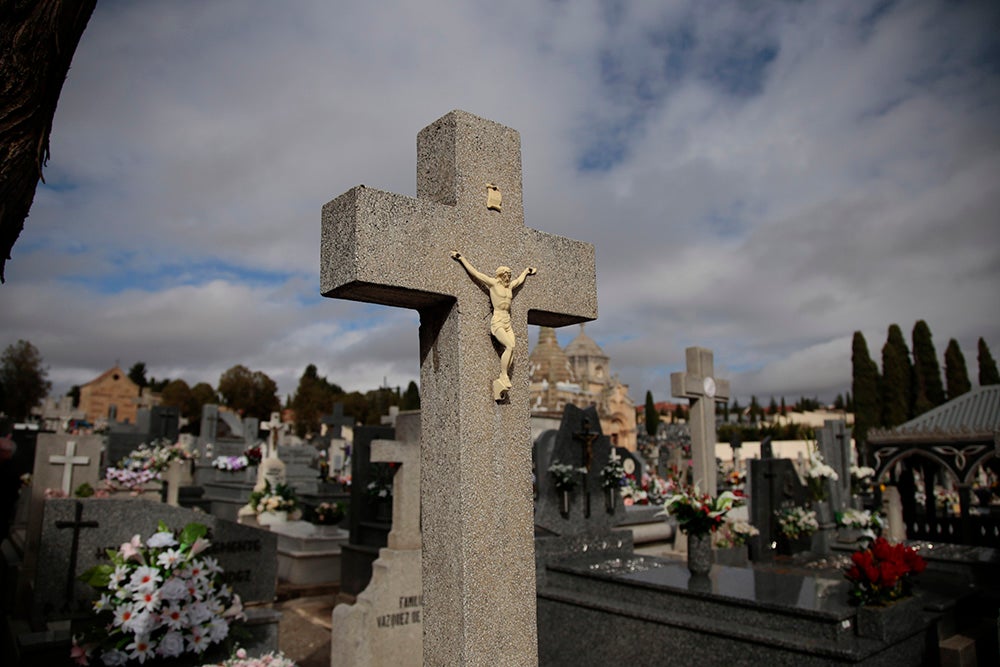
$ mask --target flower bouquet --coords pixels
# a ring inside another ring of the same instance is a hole
[[[569,492],[578,485],[580,475],[585,475],[587,471],[585,467],[575,467],[569,464],[564,464],[559,462],[555,462],[549,466],[548,471],[553,478],[556,490],[562,492]]]
[[[371,466],[371,479],[366,488],[366,492],[374,501],[386,501],[392,497],[393,487],[393,478],[395,470],[398,464],[394,463],[376,463]]]
[[[714,545],[719,548],[732,548],[745,546],[750,538],[759,535],[759,530],[747,521],[741,520],[733,520],[727,517],[724,521],[723,525],[717,530]]]
[[[795,506],[776,511],[781,533],[786,537],[793,540],[811,536],[819,527],[816,512],[812,510],[807,510],[801,507]]]
[[[873,540],[882,529],[882,520],[880,515],[866,510],[860,510],[849,508],[841,512],[837,512],[836,517],[837,525],[843,528],[859,531],[861,539]]]
[[[259,491],[253,491],[250,495],[248,503],[253,510],[259,515],[264,512],[293,512],[297,506],[297,499],[293,489],[286,484],[278,484],[272,488],[269,480],[264,480],[264,489]]]
[[[838,473],[830,466],[824,462],[822,456],[817,452],[813,452],[810,456],[809,466],[806,471],[807,483],[812,499],[817,502],[826,500],[827,496],[827,481],[837,481],[839,477]]]
[[[296,667],[296,663],[279,652],[278,653],[270,652],[256,658],[250,657],[245,649],[240,648],[228,659],[221,663],[209,665],[204,665],[201,667]]]
[[[870,547],[858,551],[851,555],[851,565],[845,569],[845,576],[852,585],[849,595],[851,602],[856,605],[884,605],[912,594],[912,577],[926,570],[926,562],[915,550],[901,543],[893,544],[880,537],[875,539]]]
[[[701,493],[697,486],[690,488],[685,488],[667,498],[664,504],[664,509],[657,515],[670,515],[677,519],[679,529],[686,534],[703,536],[716,531],[723,524],[726,513],[740,502],[732,492],[726,491],[713,499],[710,495]]]
[[[344,518],[346,514],[346,505],[342,502],[321,502],[313,511],[313,524],[334,526],[339,524]]]
[[[236,472],[244,470],[248,467],[250,463],[249,458],[244,454],[239,456],[218,456],[212,463],[212,467],[223,471],[232,472]]]
[[[160,521],[157,531],[143,544],[139,534],[116,550],[107,550],[112,563],[95,566],[80,576],[81,580],[101,591],[101,596],[93,603],[99,622],[73,638],[71,656],[77,663],[86,665],[91,657],[97,656],[104,665],[123,665],[132,659],[142,663],[154,657],[174,658],[186,652],[201,654],[212,644],[220,642],[228,636],[230,622],[243,619],[241,598],[221,583],[222,570],[214,558],[202,554],[211,544],[206,538],[207,528],[203,524],[191,523],[177,534]]]
[[[248,459],[249,465],[259,465],[263,457],[261,446],[259,445],[247,448],[242,455]]]
[[[870,492],[875,473],[873,468],[866,466],[862,466],[852,465],[850,469],[851,479],[851,493],[854,495],[859,495]]]

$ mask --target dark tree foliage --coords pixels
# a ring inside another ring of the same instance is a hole
[[[889,328],[886,342],[882,349],[882,374],[880,383],[881,427],[892,427],[906,422],[912,415],[912,406],[913,368],[910,361],[909,352],[899,326],[893,323]]]
[[[420,408],[420,401],[419,388],[416,382],[411,380],[401,398],[400,409],[403,410],[416,410]]]
[[[237,365],[224,372],[220,377],[218,391],[224,404],[245,417],[255,417],[263,421],[269,420],[271,412],[279,410],[280,403],[277,397],[277,384],[262,371],[253,371],[242,365]]]
[[[742,423],[742,408],[739,404],[738,400],[734,398],[731,409],[735,415],[737,424]]]
[[[176,407],[179,409],[180,415],[190,423],[200,420],[201,406],[194,397],[190,386],[182,379],[177,379],[169,382],[160,393],[161,405]]]
[[[842,394],[838,393],[835,398],[833,405],[835,410],[845,410],[846,406],[844,398]]]
[[[59,96],[77,46],[96,4],[96,0],[1,0],[0,5],[0,282],[4,282],[6,263],[28,215],[42,170],[49,157],[49,138]]]
[[[981,336],[978,341],[978,347],[979,385],[983,386],[1000,384],[1000,372],[998,372],[997,364],[992,355],[984,339]]]
[[[780,413],[783,417],[787,414],[787,410],[786,401],[784,396],[781,397],[780,406]]]
[[[945,402],[944,387],[942,381],[940,367],[929,328],[924,320],[919,320],[915,325],[912,333],[913,347],[914,373],[916,381],[914,396],[914,416],[921,414]]]
[[[25,339],[6,347],[0,360],[0,384],[3,390],[3,409],[11,420],[17,422],[25,420],[30,414],[31,409],[39,405],[51,389],[51,384],[47,378],[48,371],[43,365],[43,360],[37,348]]]
[[[327,382],[326,378],[318,375],[317,367],[313,364],[309,364],[304,371],[290,405],[295,412],[296,426],[296,432],[301,437],[305,437],[308,433],[320,433],[320,421],[323,416],[331,412],[336,398],[343,391],[334,391],[335,386]]]
[[[956,340],[952,338],[949,342],[944,355],[947,398],[951,400],[971,390],[971,384],[964,356]]]
[[[855,422],[853,434],[862,452],[866,452],[866,438],[868,430],[878,425],[880,417],[880,411],[878,391],[879,379],[878,367],[871,358],[865,338],[861,332],[857,330],[854,334],[852,344],[852,391],[855,410]],[[866,453],[865,460],[870,460]]]
[[[127,374],[128,378],[138,386],[142,388],[146,387],[148,383],[146,376],[147,369],[145,363],[140,361],[131,366]]]
[[[652,436],[656,434],[660,420],[655,405],[651,391],[647,390],[645,400],[645,428],[648,435]]]

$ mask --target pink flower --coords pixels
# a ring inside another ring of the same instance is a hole
[[[122,555],[126,561],[135,559],[138,562],[144,562],[144,558],[140,549],[142,545],[140,535],[136,534],[130,541],[121,545],[120,550]]]
[[[198,555],[210,546],[209,540],[199,537],[193,544],[191,548],[190,554],[193,556]]]
[[[78,665],[89,665],[89,657],[87,649],[77,643],[77,639],[74,635],[70,655],[71,659]]]

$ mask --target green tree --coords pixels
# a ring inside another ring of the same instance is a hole
[[[855,331],[852,343],[852,389],[855,411],[855,422],[853,433],[866,462],[871,460],[867,454],[866,437],[868,430],[878,425],[880,418],[879,395],[879,377],[877,364],[871,359],[865,338],[860,331]]]
[[[978,347],[979,385],[983,386],[1000,384],[1000,372],[998,372],[997,364],[992,355],[984,339],[981,336],[978,341]]]
[[[900,327],[893,323],[888,330],[887,340],[882,349],[882,374],[880,384],[881,426],[892,427],[906,422],[912,415],[912,404],[913,370],[907,346]]]
[[[965,359],[956,340],[952,337],[947,345],[944,357],[947,398],[951,400],[971,390],[971,385]]]
[[[918,320],[912,332],[913,346],[914,372],[916,380],[914,396],[914,416],[921,414],[943,403],[945,399],[940,367],[929,328],[924,320]]]
[[[419,388],[415,381],[411,380],[408,385],[406,391],[403,393],[400,405],[400,410],[416,410],[420,408],[420,399]]]
[[[146,376],[147,371],[145,362],[138,361],[131,366],[127,374],[128,378],[138,386],[141,388],[145,388],[148,383]]]
[[[731,410],[736,416],[736,423],[738,424],[742,423],[742,408],[739,404],[737,399],[734,398],[733,401]]]
[[[318,375],[317,367],[313,364],[308,364],[304,371],[291,402],[291,406],[295,412],[296,432],[301,438],[310,433],[320,433],[320,419],[331,410],[334,402],[333,394],[326,380]]]
[[[844,398],[842,394],[838,393],[835,398],[833,405],[835,410],[845,410],[845,403]]]
[[[197,403],[188,384],[182,379],[177,379],[169,382],[160,393],[161,397],[161,405],[176,407],[179,409],[180,415],[190,423],[200,419],[201,411],[201,405]]]
[[[19,340],[6,348],[0,360],[0,385],[3,389],[3,408],[9,418],[16,422],[25,420],[30,414],[31,409],[41,404],[51,388],[51,383],[47,380],[48,371],[43,365],[43,360],[37,348],[26,340]]]
[[[762,411],[760,405],[756,396],[752,394],[749,410],[749,418],[751,423],[755,423],[758,422]]]
[[[645,428],[648,435],[653,436],[656,434],[660,420],[651,391],[647,390],[645,398]]]
[[[774,417],[778,415],[779,407],[777,401],[773,395],[770,397],[769,408],[768,408],[770,416]]]
[[[245,417],[255,417],[263,421],[269,420],[271,412],[278,411],[280,404],[277,395],[277,387],[273,380],[261,371],[253,371],[242,365],[237,365],[224,372],[220,377],[218,389],[224,404]]]
[[[786,401],[784,396],[781,397],[780,408],[780,413],[783,417],[787,414],[787,410]]]
[[[66,395],[72,398],[72,406],[74,409],[79,407],[80,397],[80,385],[73,385]]]

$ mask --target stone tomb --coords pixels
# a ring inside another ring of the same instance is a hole
[[[400,464],[393,480],[393,520],[386,547],[379,550],[379,555],[372,565],[372,575],[369,584],[358,596],[354,605],[341,604],[334,609],[332,623],[331,665],[347,667],[362,665],[422,665],[423,593],[421,573],[419,413],[401,413],[395,423],[400,440],[374,440],[371,445],[371,460],[376,461],[395,462]]]
[[[314,495],[318,492],[319,472],[314,465],[318,455],[316,448],[311,445],[277,445],[277,455],[286,465],[286,483],[295,490],[296,494],[305,494]]]
[[[770,560],[774,555],[774,547],[781,538],[775,512],[786,506],[806,506],[807,490],[801,481],[793,463],[788,459],[765,458],[750,460],[750,491],[748,504],[750,523],[759,530],[760,534],[749,541],[751,560]]]
[[[947,602],[930,592],[884,609],[858,608],[848,605],[848,584],[837,570],[800,575],[761,566],[752,568],[714,565],[708,577],[691,577],[686,564],[647,556],[608,559],[581,554],[577,558],[550,564],[538,593],[539,664],[607,665],[612,664],[774,664],[806,666],[840,664],[881,665],[924,665],[936,652],[937,623]]]

